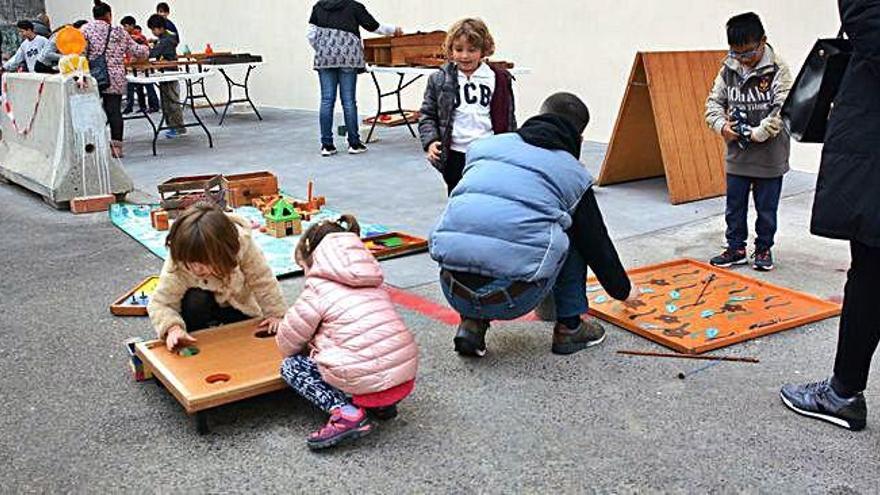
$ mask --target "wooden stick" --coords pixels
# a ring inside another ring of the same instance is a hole
[[[313,181],[309,179],[307,187],[307,201],[310,205],[311,204],[313,196]]]
[[[719,356],[701,355],[676,354],[672,353],[665,353],[625,350],[618,350],[617,353],[627,355],[652,357],[675,358],[700,360],[719,361],[741,362],[752,363],[760,363],[759,359],[750,357]]]

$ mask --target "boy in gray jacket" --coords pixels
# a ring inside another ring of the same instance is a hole
[[[726,236],[728,248],[721,254],[711,259],[710,264],[724,268],[748,263],[746,250],[749,192],[753,195],[757,212],[755,249],[753,267],[760,271],[768,271],[774,268],[771,250],[777,228],[777,215],[783,176],[789,169],[790,138],[782,123],[780,111],[792,85],[791,74],[787,66],[767,43],[764,28],[759,17],[751,12],[732,17],[726,25],[730,49],[729,56],[722,66],[706,103],[706,120],[708,125],[725,139],[727,146],[726,166],[727,176]]]

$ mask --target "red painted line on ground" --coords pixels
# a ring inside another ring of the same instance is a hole
[[[405,290],[393,287],[385,284],[385,288],[389,294],[393,303],[432,319],[448,325],[457,326],[460,322],[460,317],[458,313],[447,305],[443,305]],[[533,311],[513,321],[540,321]]]

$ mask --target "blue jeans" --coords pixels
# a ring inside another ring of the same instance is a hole
[[[580,253],[572,246],[565,261],[558,269],[554,277],[540,281],[513,297],[508,293],[508,289],[515,281],[497,279],[476,290],[471,289],[456,281],[453,276],[451,283],[441,276],[441,287],[448,302],[462,317],[473,319],[490,320],[512,320],[530,312],[552,291],[556,306],[557,318],[562,318],[583,315],[588,311],[588,300],[586,294],[587,265]],[[488,305],[481,303],[481,299],[499,292],[505,296],[506,302]],[[466,292],[470,292],[470,297],[463,297],[452,291],[451,284],[458,284]]]
[[[359,128],[359,120],[356,101],[357,69],[342,68],[318,69],[321,91],[321,102],[319,115],[322,145],[333,145],[334,140],[333,133],[333,121],[337,90],[341,98],[349,145],[354,145],[360,143]]]
[[[728,248],[738,250],[745,249],[748,235],[748,220],[749,192],[752,192],[757,212],[755,249],[760,251],[769,249],[773,247],[775,234],[777,230],[777,212],[781,194],[782,182],[782,177],[767,179],[756,178],[727,174],[726,219],[727,226],[726,235]]]
[[[138,103],[141,110],[147,109],[147,103],[150,104],[148,108],[154,110],[159,108],[159,102],[154,85],[150,84],[146,85],[130,83],[127,86],[126,110],[133,109],[135,91],[137,93]],[[148,101],[145,102],[145,90]]]

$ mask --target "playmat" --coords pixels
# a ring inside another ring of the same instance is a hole
[[[162,260],[167,258],[168,252],[164,244],[168,232],[153,229],[150,218],[150,211],[159,205],[138,205],[127,203],[112,204],[109,211],[111,222]],[[301,274],[303,270],[294,262],[292,254],[301,235],[278,238],[259,231],[259,227],[264,226],[265,221],[259,209],[251,206],[245,206],[234,209],[234,213],[249,220],[255,227],[252,231],[254,240],[263,252],[276,277]],[[359,222],[363,239],[389,233],[388,229],[382,225],[363,222]],[[308,221],[303,221],[303,232],[313,223],[338,217],[340,213],[330,208],[324,207]],[[409,254],[426,250],[427,244],[403,253],[397,252],[395,256]],[[382,260],[388,257],[376,256]]]
[[[840,305],[807,294],[761,281],[756,279],[690,259],[683,259],[627,271],[638,297],[627,303],[610,298],[592,276],[588,281],[587,288],[591,314],[682,353],[697,354],[840,315]]]

